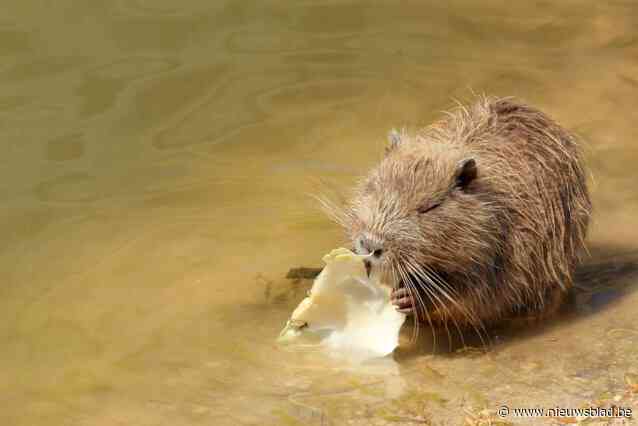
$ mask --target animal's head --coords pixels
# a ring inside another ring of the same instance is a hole
[[[473,269],[490,263],[495,256],[494,247],[502,237],[493,238],[498,229],[495,210],[481,173],[481,161],[468,150],[459,145],[423,140],[410,140],[407,136],[394,133],[384,158],[358,185],[353,198],[341,217],[354,249],[358,254],[371,254],[371,269],[381,274],[385,281],[395,286],[405,286],[416,299],[422,309],[441,311],[449,299],[458,298],[459,284],[450,282],[463,276],[470,280]],[[421,288],[420,296],[416,294],[416,288]]]

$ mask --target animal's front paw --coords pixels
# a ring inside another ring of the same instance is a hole
[[[403,288],[393,289],[391,295],[391,302],[396,308],[398,312],[408,315],[414,315],[415,311],[414,299],[413,298],[405,287],[401,287]]]

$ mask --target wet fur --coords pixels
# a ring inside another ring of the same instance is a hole
[[[392,133],[385,158],[358,184],[354,196],[345,208],[325,204],[331,216],[344,227],[353,241],[363,236],[370,245],[385,249],[378,268],[395,286],[404,285],[416,302],[418,318],[434,326],[455,327],[460,330],[470,327],[480,332],[486,326],[512,316],[535,316],[547,314],[557,308],[572,285],[572,275],[584,246],[591,206],[581,153],[574,137],[539,110],[509,99],[482,98],[470,107],[460,107],[448,114],[446,118],[412,135]],[[463,188],[458,185],[458,167],[469,158],[476,162],[477,176]]]

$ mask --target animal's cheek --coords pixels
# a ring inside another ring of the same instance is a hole
[[[377,260],[376,264],[382,268],[383,269],[390,267],[392,263],[391,259],[393,258],[393,253],[392,253],[388,250],[386,250],[382,256]]]

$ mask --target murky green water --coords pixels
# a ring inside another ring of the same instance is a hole
[[[486,2],[348,2],[142,1],[97,2],[14,2],[5,4],[0,19],[0,342],[0,425],[101,425],[458,424],[487,408],[603,404],[638,407],[631,385],[638,372],[638,301],[637,256],[620,255],[638,247],[638,141],[638,6],[634,1]],[[595,290],[593,297],[579,297],[562,317],[540,329],[494,334],[491,350],[432,355],[432,347],[406,348],[394,358],[355,370],[312,353],[287,352],[272,341],[306,288],[282,278],[291,266],[318,265],[321,255],[342,242],[340,234],[307,197],[320,179],[347,184],[379,158],[390,127],[424,125],[471,92],[518,96],[538,106],[589,140],[588,157],[595,180],[593,191],[596,214],[591,234],[592,260],[580,274],[579,285]],[[514,423],[541,424],[541,419],[506,419]]]

